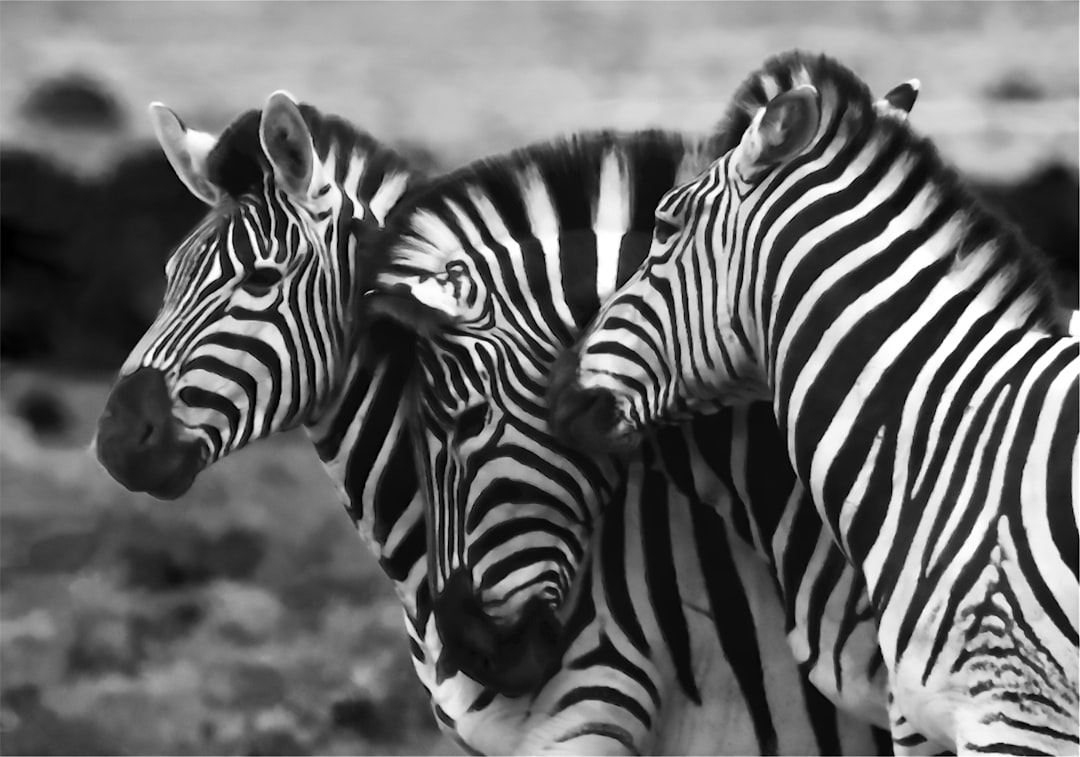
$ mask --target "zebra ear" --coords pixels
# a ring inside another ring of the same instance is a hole
[[[180,179],[195,196],[209,205],[215,205],[224,193],[206,177],[206,159],[217,142],[217,138],[210,134],[187,128],[175,113],[161,102],[152,102],[148,109],[153,130],[169,162]]]
[[[259,131],[260,144],[273,169],[275,181],[286,193],[298,200],[310,199],[323,185],[321,169],[311,133],[294,98],[287,92],[280,90],[272,94],[263,109]]]
[[[820,121],[819,92],[812,85],[801,85],[774,98],[758,112],[743,138],[740,147],[739,167],[743,176],[748,177],[762,170],[789,160],[804,150],[817,132]]]
[[[918,96],[921,85],[919,79],[912,79],[898,85],[890,90],[881,98],[874,103],[875,108],[880,114],[889,113],[902,120],[906,120]]]

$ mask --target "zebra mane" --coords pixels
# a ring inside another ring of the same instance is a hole
[[[591,229],[597,215],[603,168],[614,156],[630,190],[627,231],[652,232],[655,207],[666,188],[704,169],[717,155],[712,137],[696,139],[676,132],[653,130],[630,132],[607,130],[578,133],[516,149],[508,153],[482,159],[433,180],[405,198],[395,211],[377,246],[386,265],[381,266],[383,282],[403,277],[444,273],[446,261],[460,249],[461,243],[451,230],[460,229],[459,213],[478,221],[477,200],[495,209],[509,233],[519,241],[535,238],[541,231],[532,228],[529,213],[530,198],[542,190],[550,200],[558,233]]]
[[[828,98],[841,108],[846,140],[860,141],[872,138],[894,143],[910,163],[909,171],[925,176],[928,183],[936,189],[939,203],[955,218],[961,220],[962,229],[955,252],[958,265],[977,253],[980,262],[999,274],[1007,297],[1026,299],[1039,322],[1053,333],[1065,333],[1047,259],[1027,241],[1010,221],[992,212],[975,193],[955,166],[942,157],[932,140],[914,131],[906,120],[879,117],[869,87],[852,70],[826,55],[793,50],[771,57],[741,84],[717,127],[715,137],[722,155],[738,145],[758,110],[779,94],[805,83],[813,84],[822,93],[824,109]]]
[[[821,54],[814,54],[799,50],[791,50],[768,58],[759,69],[750,74],[736,90],[716,130],[717,139],[722,153],[726,153],[738,145],[758,110],[779,94],[806,83],[814,84],[820,90],[825,88],[832,89],[849,110],[846,117],[849,122],[863,122],[874,118],[873,98],[867,85],[853,72],[835,60]]]
[[[324,161],[332,150],[344,155],[355,154],[364,156],[366,162],[358,193],[359,200],[370,201],[386,177],[410,172],[408,161],[399,154],[341,117],[322,113],[309,104],[300,104],[299,109],[311,132],[319,159]],[[252,109],[240,115],[223,131],[207,158],[207,177],[235,200],[249,192],[261,190],[270,168],[259,141],[260,110]],[[344,180],[349,161],[338,160],[336,164],[336,179],[340,182]]]

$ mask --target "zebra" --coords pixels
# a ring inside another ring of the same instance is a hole
[[[597,505],[608,497],[619,471],[567,450],[546,432],[545,377],[556,355],[591,318],[601,302],[639,262],[651,229],[655,203],[668,185],[706,164],[711,146],[704,142],[688,152],[681,137],[649,132],[630,139],[609,133],[532,146],[475,164],[435,181],[407,200],[387,228],[383,252],[388,258],[370,295],[370,320],[387,317],[415,334],[416,344],[394,339],[407,352],[415,351],[420,380],[415,399],[418,455],[429,467],[435,615],[447,643],[455,645],[466,672],[491,682],[491,670],[515,670],[514,679],[499,682],[525,691],[560,654],[558,610],[582,562]],[[814,680],[835,699],[873,721],[887,723],[875,633],[861,586],[824,534],[822,576],[812,593],[827,622],[806,615],[807,587],[789,581],[789,618],[805,615],[793,633]],[[754,521],[756,549],[769,557],[774,571],[798,550],[787,550],[787,529],[802,518],[781,522],[784,508],[815,513],[789,483],[765,487],[777,500],[754,509],[769,513]],[[720,476],[698,454],[699,470],[678,478],[695,497],[700,486],[723,492],[734,458],[715,460]],[[760,447],[782,464],[779,480],[775,470],[759,470],[754,486],[783,480],[783,450],[766,436]],[[918,85],[907,83],[892,92],[904,94],[899,113],[912,105]],[[745,452],[746,433],[730,445]],[[694,459],[692,440],[681,466]],[[855,654],[855,662],[845,660],[845,642]],[[520,626],[537,629],[531,638],[521,635]],[[731,425],[712,427],[730,437]],[[516,667],[523,656],[530,668]]]
[[[406,196],[424,183],[398,155],[348,123],[276,91],[263,108],[242,114],[218,137],[189,128],[164,104],[151,105],[151,122],[164,151],[183,183],[210,207],[208,214],[166,262],[167,289],[161,312],[125,362],[99,422],[95,446],[102,465],[125,487],[168,499],[183,495],[201,470],[246,445],[288,428],[304,425],[360,534],[391,579],[403,608],[413,661],[439,723],[469,752],[714,752],[719,749],[744,752],[880,751],[872,731],[842,718],[812,690],[803,688],[793,657],[783,655],[779,607],[757,562],[738,551],[705,555],[709,570],[679,572],[673,585],[650,581],[685,600],[676,613],[659,618],[643,606],[616,606],[611,596],[640,596],[649,582],[641,562],[668,559],[697,528],[722,531],[717,519],[696,510],[670,529],[671,541],[632,544],[634,532],[599,524],[592,571],[584,572],[566,620],[566,647],[557,669],[528,696],[507,697],[455,670],[443,652],[429,589],[424,503],[411,440],[407,363],[377,344],[390,327],[362,329],[357,298],[369,273],[371,238]],[[629,521],[645,500],[685,514],[687,498],[641,461],[630,464],[609,509]],[[744,587],[747,606],[735,618],[746,633],[721,649],[704,576],[716,574]],[[694,688],[673,687],[668,637],[672,625],[688,629],[702,667],[695,671]],[[637,704],[622,691],[632,684],[647,700],[662,699],[654,714],[638,720],[625,714]],[[739,682],[757,674],[768,710],[742,694]],[[626,642],[644,639],[644,650]],[[753,652],[762,664],[748,667]]]
[[[793,50],[770,59],[737,90],[721,131],[725,154],[700,175],[660,201],[653,243],[646,264],[606,305],[579,345],[561,359],[553,389],[552,423],[560,435],[593,450],[631,446],[647,425],[719,401],[770,400],[790,458],[834,540],[867,583],[889,679],[891,726],[911,728],[957,753],[1061,754],[1078,749],[1078,414],[1080,351],[1056,303],[1041,261],[1015,232],[980,206],[931,142],[891,115],[871,107],[865,83],[834,59]],[[898,754],[910,746],[893,732]]]

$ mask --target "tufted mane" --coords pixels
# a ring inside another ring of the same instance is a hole
[[[324,161],[332,149],[343,155],[356,154],[364,155],[366,159],[364,179],[361,183],[359,198],[369,201],[386,176],[410,171],[406,159],[342,118],[320,112],[312,106],[300,103],[299,109],[312,134],[317,153]],[[208,178],[235,199],[249,192],[260,190],[269,167],[259,142],[260,111],[252,109],[237,117],[222,133],[207,160]],[[348,161],[337,161],[338,181],[343,180]]]
[[[868,86],[852,71],[834,59],[821,55],[795,50],[772,56],[737,89],[715,133],[720,152],[726,152],[738,145],[757,111],[778,94],[806,82],[814,84],[822,94],[824,120],[831,104],[833,114],[842,120],[845,140],[884,140],[897,145],[913,172],[919,172],[938,190],[939,200],[954,217],[963,219],[964,230],[955,251],[958,262],[975,253],[988,256],[985,261],[1007,279],[1009,296],[1027,297],[1040,323],[1053,332],[1062,332],[1063,326],[1046,258],[1024,239],[1013,224],[991,211],[974,193],[956,167],[944,159],[930,139],[915,132],[907,121],[879,117],[873,106],[874,99]]]
[[[770,57],[737,88],[716,130],[721,154],[737,146],[759,108],[763,107],[775,96],[805,82],[813,83],[820,90],[828,89],[835,93],[836,99],[848,106],[847,121],[863,121],[874,118],[873,98],[867,85],[852,71],[833,59],[821,54],[812,54],[798,49]]]
[[[237,118],[224,130],[207,158],[207,178],[235,199],[248,192],[261,188],[268,165],[260,147],[258,131],[261,112],[252,108]]]
[[[451,228],[455,227],[455,209],[470,212],[479,196],[496,209],[511,235],[518,240],[535,238],[526,210],[530,191],[535,191],[537,176],[551,201],[560,233],[591,229],[600,194],[601,175],[605,160],[616,154],[630,188],[629,232],[636,230],[651,234],[655,207],[664,191],[679,178],[687,178],[688,165],[698,172],[717,156],[712,139],[696,140],[678,133],[652,130],[628,133],[609,131],[584,132],[523,147],[502,155],[480,160],[432,181],[402,201],[382,236],[381,253],[396,274],[435,272],[442,268],[444,257],[456,251],[441,247],[429,232],[434,219]]]

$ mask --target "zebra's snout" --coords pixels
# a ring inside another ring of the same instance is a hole
[[[434,609],[436,624],[443,642],[441,668],[459,670],[481,684],[505,696],[516,697],[538,691],[559,667],[564,649],[562,627],[552,608],[539,598],[529,601],[521,615],[512,626],[501,626],[485,614],[467,570],[454,571],[446,581],[442,592],[435,598]]]
[[[153,368],[141,368],[117,382],[110,394],[104,411],[99,421],[95,448],[99,461],[117,481],[132,491],[143,491],[161,499],[174,499],[188,490],[203,463],[203,456],[198,443],[181,439],[172,412],[172,407],[163,373]]]
[[[639,442],[636,436],[627,432],[625,420],[615,393],[606,387],[582,387],[578,373],[579,360],[576,351],[563,353],[554,366],[548,392],[549,424],[556,437],[566,444],[589,453],[620,453],[635,448]]]

